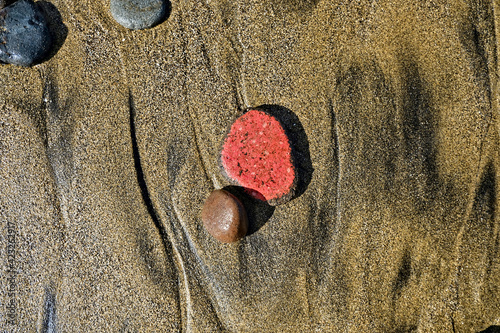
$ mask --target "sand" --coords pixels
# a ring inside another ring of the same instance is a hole
[[[345,332],[476,332],[500,323],[500,173],[497,37],[500,11],[498,1],[322,1],[317,0],[175,1],[167,21],[149,30],[129,31],[113,21],[106,0],[84,1],[55,0],[45,4],[57,32],[58,44],[51,59],[30,68],[0,65],[0,330],[8,332]],[[210,192],[230,185],[219,169],[220,146],[228,127],[243,109],[266,104],[290,110],[297,119],[297,131],[304,139],[301,144],[310,159],[310,178],[297,198],[277,207],[246,207],[254,216],[250,234],[237,243],[223,244],[211,237],[202,226],[201,209]]]

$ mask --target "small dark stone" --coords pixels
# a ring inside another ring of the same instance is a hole
[[[144,29],[152,27],[162,21],[167,14],[169,1],[165,0],[111,0],[110,5],[110,10],[113,17],[119,24],[129,29]]]
[[[23,66],[30,66],[44,60],[51,50],[52,42],[52,37],[44,15],[39,6],[30,0],[20,0],[0,10],[0,61],[11,64]]]
[[[202,210],[202,221],[207,231],[215,238],[221,242],[226,243],[234,242],[244,237],[247,233],[248,225],[247,215],[243,205],[238,198],[224,190],[215,190],[210,194],[205,203]]]

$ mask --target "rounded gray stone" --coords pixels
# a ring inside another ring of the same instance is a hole
[[[40,62],[47,56],[51,49],[52,45],[52,37],[42,10],[32,0],[19,0],[0,10],[0,61],[11,64],[23,66],[30,66]]]
[[[149,28],[161,22],[166,16],[168,8],[168,2],[164,0],[111,0],[110,5],[110,10],[113,17],[119,24],[127,28],[136,30]]]

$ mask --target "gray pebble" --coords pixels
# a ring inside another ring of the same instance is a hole
[[[32,0],[19,0],[0,10],[0,61],[11,64],[25,66],[29,66],[41,62],[48,54],[51,49],[52,43],[52,37],[42,10]]]
[[[149,28],[161,22],[166,16],[168,9],[168,1],[164,0],[111,0],[110,5],[111,14],[118,23],[127,28],[136,30]]]

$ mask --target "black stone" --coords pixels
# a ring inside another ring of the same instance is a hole
[[[19,0],[14,3],[0,10],[0,61],[11,64],[23,66],[29,66],[39,63],[45,59],[51,50],[52,42],[52,37],[42,10],[37,4],[30,0]]]

